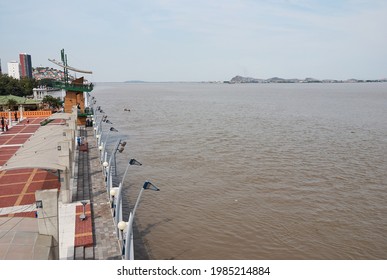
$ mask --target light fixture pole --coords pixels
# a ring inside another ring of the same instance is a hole
[[[116,145],[114,147],[110,156],[109,161],[110,162],[105,161],[103,162],[103,166],[105,167],[104,171],[105,173],[104,174],[106,182],[107,191],[109,194],[112,183],[112,173],[113,169],[112,162],[113,158],[115,163],[116,152],[119,151],[121,154],[124,149],[125,144],[126,146],[126,142],[121,142],[121,140],[118,140]],[[115,171],[116,173],[116,165],[114,165]],[[121,148],[120,146],[121,144]]]
[[[105,157],[105,151],[108,139],[109,139],[110,133],[110,132],[115,131],[113,132],[118,132],[118,130],[113,127],[110,127],[110,128],[106,136],[105,141],[106,142],[102,142],[102,148],[103,146],[102,152],[103,150],[101,157],[101,161],[102,163]]]
[[[130,212],[129,220],[128,223],[128,227],[126,235],[125,248],[125,252],[124,259],[127,260],[133,260],[134,258],[133,237],[133,225],[134,217],[140,201],[142,195],[144,191],[144,190],[148,189],[150,190],[159,191],[160,189],[158,188],[150,182],[146,180],[137,198],[137,200],[134,207],[132,212]]]
[[[122,209],[122,193],[123,183],[130,165],[136,165],[141,166],[142,164],[135,159],[130,159],[128,162],[128,164],[124,175],[122,181],[119,185],[118,189],[115,194],[116,201],[115,214],[115,224],[118,225],[119,223],[120,220],[121,222],[123,218]],[[117,230],[117,234],[119,237],[119,233]]]
[[[135,159],[134,160],[133,158],[129,160],[127,165],[126,169],[122,178],[121,184],[123,184],[127,174],[129,167],[129,166],[134,165],[142,166],[141,165],[143,164],[141,163]]]

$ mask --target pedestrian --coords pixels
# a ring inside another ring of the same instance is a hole
[[[2,117],[1,121],[2,131],[4,131],[5,123],[4,117]]]
[[[6,131],[8,131],[9,121],[7,117],[5,127]]]
[[[18,121],[17,112],[14,113],[15,121],[17,122]]]

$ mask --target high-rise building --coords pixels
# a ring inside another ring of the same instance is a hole
[[[18,62],[16,61],[12,61],[7,63],[8,67],[8,76],[12,77],[16,79],[20,79],[20,67]]]
[[[21,77],[25,77],[32,78],[32,70],[31,55],[25,53],[21,53],[20,55],[19,53],[20,65],[21,73]]]

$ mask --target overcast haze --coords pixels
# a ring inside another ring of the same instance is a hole
[[[276,76],[284,78],[300,78],[311,77],[319,79],[372,79],[387,78],[387,0],[336,0],[279,0],[273,1],[255,0],[196,0],[102,1],[98,0],[74,1],[39,1],[2,1],[0,5],[0,56],[3,72],[7,72],[7,62],[19,59],[17,54],[24,52],[31,54],[33,67],[46,66],[57,68],[48,58],[60,59],[60,51],[63,47],[68,56],[68,64],[74,67],[95,72],[87,78],[95,82],[136,80],[153,81],[219,81],[228,80],[237,75],[259,78],[270,78]]]

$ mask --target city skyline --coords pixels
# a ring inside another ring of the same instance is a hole
[[[318,79],[387,79],[387,40],[384,29],[387,23],[387,2],[380,0],[363,1],[359,0],[344,1],[300,0],[254,1],[250,0],[231,1],[178,1],[174,0],[130,1],[68,1],[59,8],[50,1],[31,2],[23,0],[17,3],[4,1],[0,5],[0,33],[2,37],[0,57],[3,64],[16,59],[19,53],[29,53],[32,57],[34,67],[44,66],[56,68],[47,58],[60,60],[60,50],[64,48],[68,56],[68,64],[74,67],[93,71],[93,75],[85,75],[93,82],[120,82],[130,80],[155,81],[218,81],[229,80],[236,75],[261,78],[282,77],[287,79],[312,77]],[[63,21],[59,15],[69,19]]]
[[[32,78],[32,66],[31,55],[30,55],[26,53],[20,53],[19,55],[20,71],[20,75],[21,77],[25,77]]]

